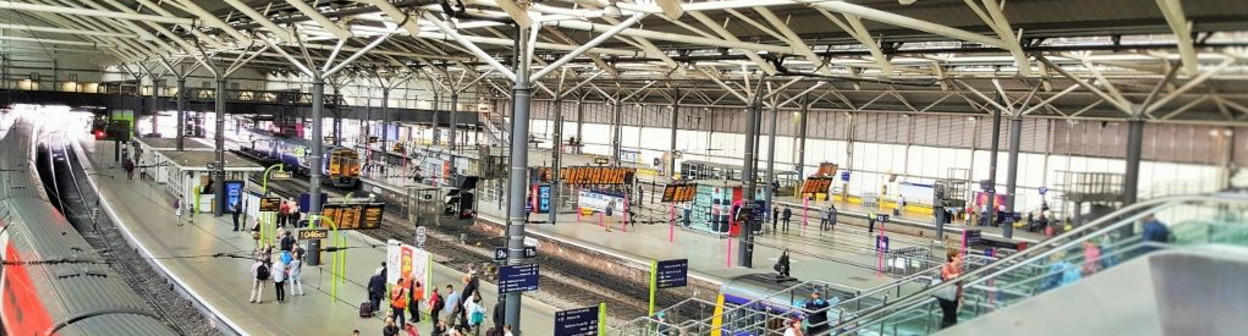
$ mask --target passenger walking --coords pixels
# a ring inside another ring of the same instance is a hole
[[[1142,229],[1142,237],[1145,243],[1167,244],[1173,241],[1173,235],[1169,228],[1163,223],[1155,218],[1155,216],[1150,214],[1143,218],[1144,223]],[[1160,249],[1160,247],[1154,246],[1150,246],[1146,244],[1141,250],[1146,253]]]
[[[267,264],[268,260],[263,258],[258,258],[251,268],[251,273],[253,281],[249,303],[262,303],[262,294],[265,283],[268,279],[270,274],[269,267]]]
[[[782,213],[783,229],[786,233],[788,231],[791,219],[793,213],[791,207],[785,206]]]
[[[828,321],[828,309],[831,305],[826,301],[821,298],[821,293],[817,292],[811,292],[811,297],[810,301],[806,302],[803,308],[807,311],[807,321],[808,325],[807,332],[810,334],[815,335],[829,328]]]
[[[482,297],[478,291],[474,291],[472,295],[469,299],[465,299],[465,303],[463,308],[467,316],[467,320],[460,324],[465,327],[464,329],[472,331],[474,335],[480,335],[480,326],[484,323],[486,310],[482,304]]]
[[[301,296],[305,295],[302,284],[301,276],[302,270],[302,259],[303,255],[301,250],[295,250],[289,263],[289,277],[288,281],[290,282],[292,294],[296,296]]]
[[[392,310],[391,315],[393,319],[397,319],[400,328],[406,328],[405,314],[408,304],[408,281],[406,275],[405,277],[400,278],[396,286],[393,286],[389,297]]]
[[[129,157],[124,157],[122,165],[123,169],[127,176],[127,179],[133,181],[133,173],[135,168],[135,164],[133,162]]]
[[[231,206],[231,212],[233,225],[233,229],[232,231],[236,232],[240,230],[239,226],[240,224],[240,216],[243,210],[240,200],[236,200]]]
[[[288,275],[287,264],[279,258],[279,260],[273,264],[272,275],[275,287],[276,297],[276,301],[279,305],[284,302],[286,297],[285,282]]]
[[[504,296],[500,295],[493,309],[492,318],[493,326],[493,330],[498,331],[502,330],[505,319],[505,303]]]
[[[376,312],[380,310],[380,300],[384,297],[386,286],[385,284],[386,280],[383,274],[383,268],[378,268],[368,282],[367,287],[368,299],[371,305],[372,312]]]
[[[782,255],[778,258],[777,262],[773,268],[782,276],[789,277],[791,268],[790,267],[789,252],[787,249],[782,252]]]
[[[465,304],[471,300],[473,293],[477,291],[479,287],[479,281],[478,272],[476,266],[472,265],[469,269],[469,272],[463,276],[462,281],[464,284],[464,288],[459,297]],[[462,309],[464,307],[456,307],[458,310],[459,326],[468,326],[468,321],[467,320],[469,311]]]
[[[277,224],[278,227],[284,228],[288,222],[291,209],[289,202],[282,201],[279,207],[279,210]]]
[[[179,226],[183,226],[182,218],[183,212],[182,203],[182,199],[181,195],[176,195],[173,204],[174,212],[176,221]]]
[[[259,218],[255,218],[253,222],[251,229],[252,237],[255,244],[258,249],[260,247],[260,243],[261,233],[260,235],[261,227],[261,223]]]
[[[772,214],[771,218],[772,224],[772,233],[774,234],[778,233],[778,225],[780,214],[780,209],[773,204],[772,207]]]
[[[279,246],[281,251],[286,252],[290,252],[293,248],[296,241],[290,231],[283,231],[280,236]]]
[[[947,291],[953,295],[946,294],[937,296],[938,303],[942,311],[941,330],[957,324],[957,312],[958,306],[962,297],[962,286],[959,282],[952,290]],[[962,263],[962,254],[956,249],[948,249],[946,253],[947,262],[941,268],[941,282],[951,281],[961,275]]]

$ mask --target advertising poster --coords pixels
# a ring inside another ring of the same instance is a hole
[[[613,215],[621,214],[621,210],[624,203],[624,195],[586,190],[579,191],[578,203],[580,208],[587,209],[600,213],[604,212],[609,205],[613,210]]]
[[[387,245],[387,283],[390,285],[396,285],[401,275],[406,274],[412,279],[419,279],[428,296],[432,287],[428,285],[431,278],[430,277],[431,258],[428,252],[403,243],[397,240],[388,240]]]

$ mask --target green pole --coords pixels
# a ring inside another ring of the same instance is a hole
[[[657,290],[657,261],[653,259],[651,261],[650,288],[649,289],[649,304],[648,315],[654,315],[655,311],[655,298]]]
[[[334,254],[331,266],[331,275],[334,279],[331,279],[331,297],[336,303],[337,299],[336,292],[339,281],[339,277],[341,277],[338,267],[339,261],[338,253],[342,252],[342,245],[339,245],[339,249]],[[313,222],[324,220],[328,222],[332,231],[335,241],[337,240],[340,233],[337,226],[332,219],[326,218],[318,214],[310,216],[309,221],[309,227],[313,227]]]
[[[262,189],[263,197],[268,197],[267,183],[271,172],[275,167],[280,171],[284,171],[282,168],[283,164],[275,164],[266,168],[262,176]],[[260,219],[262,223],[260,233],[261,237],[260,241],[266,241],[266,231],[268,231],[268,224],[274,224],[275,228],[275,220],[266,215],[262,215]],[[267,221],[261,219],[268,219]],[[265,222],[271,222],[269,223],[263,223]]]
[[[606,325],[607,307],[605,302],[601,302],[599,307],[598,326],[597,331],[598,329],[598,336],[606,336]]]

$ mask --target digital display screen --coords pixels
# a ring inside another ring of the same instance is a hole
[[[804,181],[801,191],[802,194],[810,194],[827,193],[829,190],[834,178],[826,177],[811,177]]]
[[[697,188],[697,184],[676,184],[665,186],[661,202],[666,203],[684,203],[693,201],[696,194]]]
[[[635,172],[634,168],[607,167],[568,167],[561,170],[561,180],[565,183],[571,185],[618,185],[629,184],[633,182]]]
[[[815,175],[817,176],[826,177],[831,176],[835,176],[839,166],[838,164],[830,163],[821,163]]]
[[[297,231],[297,236],[299,240],[316,240],[327,239],[330,231],[327,229],[301,229]]]
[[[259,207],[260,211],[276,212],[280,210],[281,199],[277,197],[264,197],[260,199]]]

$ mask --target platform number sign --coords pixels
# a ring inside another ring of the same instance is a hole
[[[424,250],[424,245],[427,240],[427,230],[424,226],[420,226],[416,228],[416,237],[417,247]]]
[[[509,249],[505,247],[496,247],[494,251],[494,260],[497,262],[501,262],[506,260],[510,256]],[[526,245],[523,250],[523,258],[528,259],[535,258],[537,253],[536,246]]]
[[[876,221],[879,222],[884,223],[889,222],[890,218],[890,215],[886,214],[877,214],[876,217]]]
[[[1047,187],[1043,186],[1042,186],[1038,188],[1038,192],[1040,195],[1044,195],[1047,193],[1048,189]]]
[[[554,336],[595,336],[599,334],[600,322],[599,316],[601,310],[599,306],[588,307],[566,310],[556,312],[554,325],[555,329]]]

